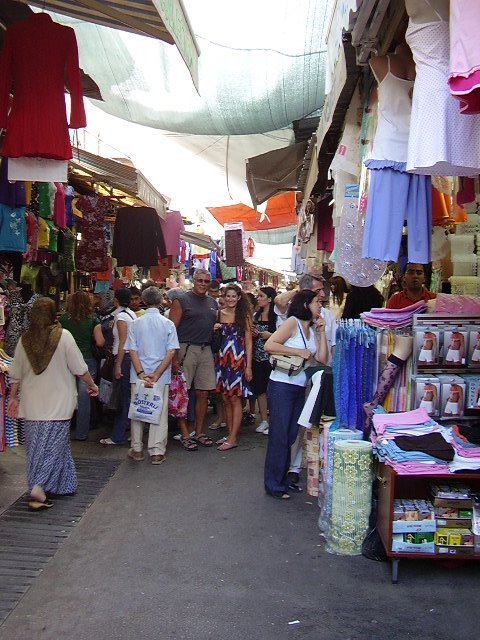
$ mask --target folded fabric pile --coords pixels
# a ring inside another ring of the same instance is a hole
[[[414,314],[423,313],[427,310],[427,306],[423,299],[409,306],[399,310],[383,308],[373,308],[368,312],[361,313],[362,320],[369,325],[387,329],[401,328],[412,324]]]
[[[455,458],[455,450],[449,442],[451,438],[450,429],[443,427],[430,418],[424,408],[406,412],[390,414],[375,410],[373,417],[373,423],[374,429],[371,437],[374,447],[374,452],[380,461],[390,466],[400,475],[417,474],[434,475],[440,473],[450,473],[449,465]]]
[[[449,466],[451,472],[473,472],[480,471],[480,428],[471,425],[455,426],[454,425],[451,430],[451,443],[455,451],[455,455],[453,460]]]

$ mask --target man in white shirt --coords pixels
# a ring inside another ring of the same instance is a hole
[[[132,385],[132,398],[135,391],[135,383],[141,379],[147,387],[156,386],[162,399],[162,408],[159,424],[149,424],[148,450],[152,464],[157,465],[164,461],[168,434],[168,406],[169,386],[171,379],[171,363],[179,344],[176,329],[174,323],[161,315],[159,309],[162,299],[162,294],[157,287],[152,286],[145,289],[142,293],[142,300],[146,307],[145,314],[130,325],[128,331],[128,348],[130,353],[131,363],[130,381]],[[144,459],[143,446],[143,422],[138,420],[131,420],[131,448],[127,454],[131,459],[139,461]]]

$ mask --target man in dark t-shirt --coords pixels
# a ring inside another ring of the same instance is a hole
[[[170,309],[169,318],[176,326],[180,347],[177,358],[173,361],[173,370],[176,371],[181,366],[186,377],[188,389],[194,386],[195,390],[195,435],[194,439],[198,444],[208,447],[213,446],[213,440],[203,433],[204,423],[207,410],[208,392],[216,387],[214,362],[211,346],[213,327],[216,321],[218,308],[215,300],[207,295],[211,281],[210,273],[206,270],[198,269],[193,276],[193,288],[179,298],[174,300]]]

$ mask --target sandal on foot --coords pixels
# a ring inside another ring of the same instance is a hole
[[[115,442],[110,438],[102,438],[104,439],[100,439],[99,443],[103,445],[109,445],[107,446],[113,445],[117,446],[120,444]]]
[[[207,428],[210,430],[217,430],[222,429],[227,427],[227,426],[226,422],[218,422],[220,423],[214,422]]]
[[[53,503],[50,499],[45,499],[45,501],[31,500],[28,505],[30,510],[37,511],[50,508],[53,507]]]
[[[212,447],[214,443],[212,439],[206,435],[204,434],[200,434],[199,436],[195,436],[191,439],[195,442],[199,444],[204,447]]]
[[[286,500],[290,499],[290,495],[288,493],[280,491],[273,491],[275,492],[270,492],[267,494],[274,498],[279,499]]]
[[[198,446],[191,438],[187,438],[183,437],[184,438],[181,438],[180,442],[183,448],[188,451],[196,451],[198,450]]]
[[[216,445],[220,445],[226,442],[227,441],[227,437],[223,437],[221,438],[215,442]]]
[[[231,444],[227,441],[225,441],[217,447],[217,451],[224,452],[222,451],[227,451],[238,447],[238,445],[236,444]]]

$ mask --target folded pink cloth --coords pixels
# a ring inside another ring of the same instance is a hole
[[[435,307],[435,313],[462,315],[480,315],[480,298],[475,296],[443,294],[439,293],[437,295]]]
[[[480,447],[462,447],[456,440],[452,439],[450,443],[455,449],[459,455],[463,457],[476,459],[480,460]]]
[[[382,434],[387,426],[404,425],[417,425],[432,421],[425,408],[419,408],[411,411],[398,413],[382,413],[373,415],[373,422],[375,431],[378,435]]]

